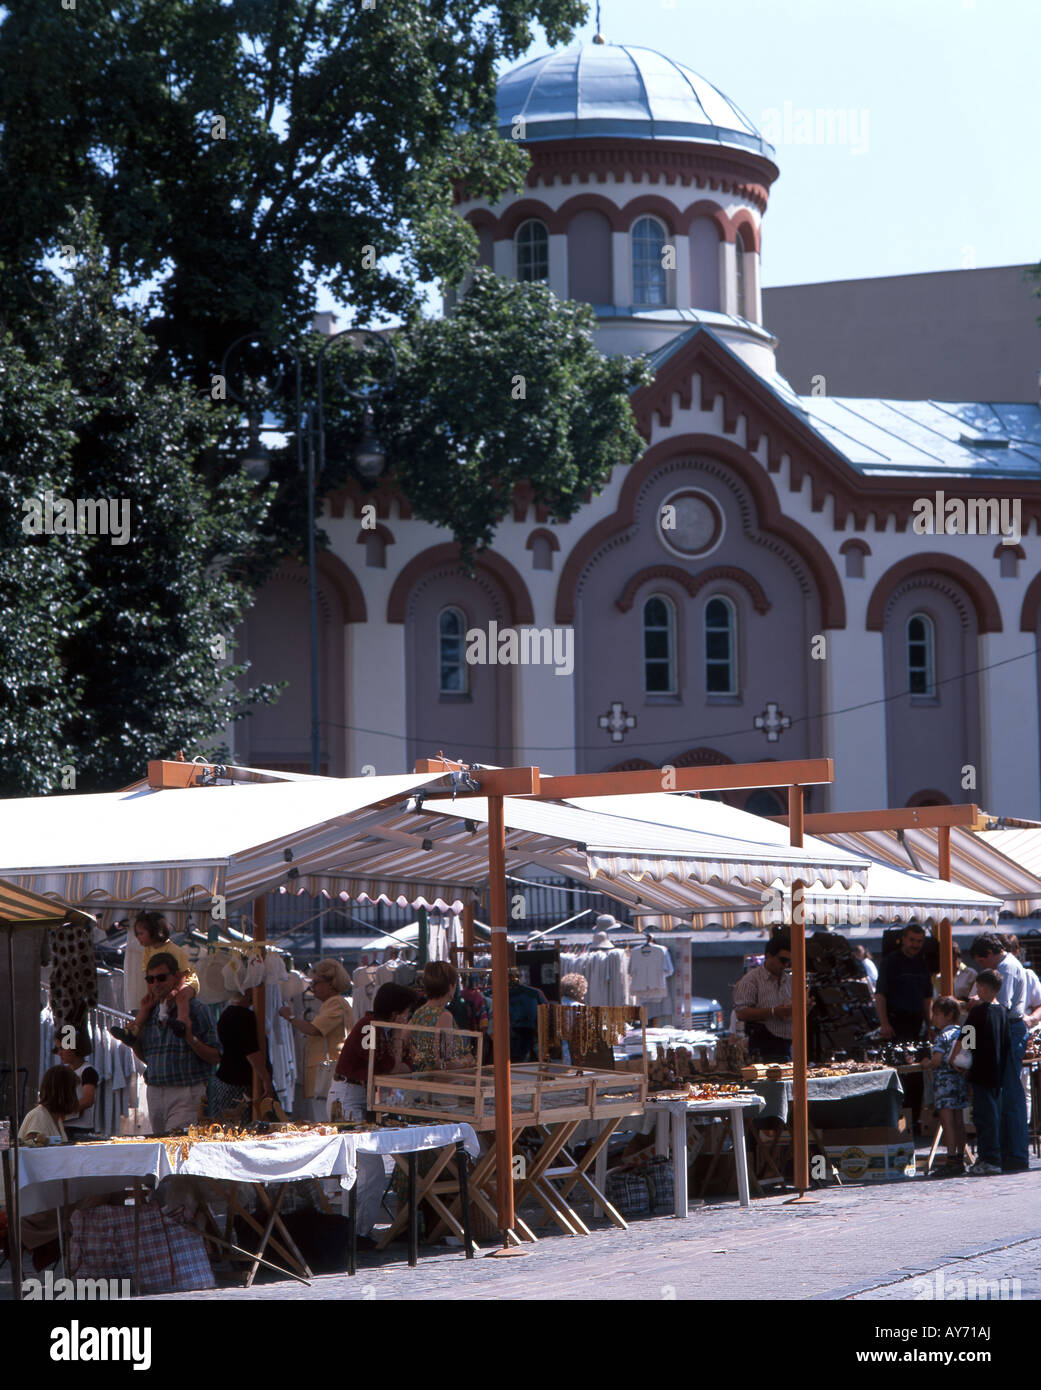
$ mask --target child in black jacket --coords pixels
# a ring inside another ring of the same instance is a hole
[[[962,1030],[962,1036],[952,1053],[952,1059],[962,1047],[971,1052],[973,1062],[967,1076],[973,1088],[973,1117],[977,1134],[977,1161],[969,1171],[972,1175],[985,1176],[1001,1174],[1001,1090],[1011,1043],[1007,1011],[995,1002],[1003,983],[997,971],[985,970],[979,973],[975,982],[980,1002],[970,1010]]]

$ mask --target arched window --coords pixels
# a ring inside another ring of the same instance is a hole
[[[516,259],[516,279],[524,282],[547,281],[549,272],[549,252],[547,227],[539,220],[526,220],[518,229],[515,237]]]
[[[441,611],[438,621],[439,687],[441,694],[466,694],[468,689],[468,674],[464,650],[466,622],[463,614],[458,608],[450,607]]]
[[[648,694],[674,694],[676,690],[675,667],[675,611],[671,600],[661,595],[653,595],[644,604],[643,617],[644,692]]]
[[[907,689],[912,696],[935,696],[935,629],[931,617],[917,612],[909,617],[906,630],[907,650]]]
[[[736,614],[733,603],[727,598],[716,596],[707,601],[704,612],[705,636],[705,689],[708,694],[737,695],[736,626]]]
[[[632,230],[633,303],[637,305],[662,306],[667,305],[667,274],[664,264],[664,249],[667,239],[665,228],[658,220],[650,217],[643,217],[636,222]]]

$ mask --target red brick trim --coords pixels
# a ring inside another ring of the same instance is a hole
[[[545,225],[549,234],[558,234],[566,231],[566,225],[562,220],[559,212],[540,200],[532,199],[522,199],[507,208],[492,224],[494,237],[496,241],[512,239],[523,222],[532,219],[541,220]]]
[[[1020,624],[1020,630],[1033,634],[1037,632],[1038,623],[1041,612],[1041,572],[1039,572],[1030,583],[1025,593],[1021,609]]]
[[[850,538],[843,542],[839,549],[839,554],[844,555],[852,551],[858,551],[865,556],[870,556],[872,552],[870,546],[864,541],[858,538]]]
[[[937,789],[926,788],[918,791],[909,798],[905,804],[908,808],[930,804],[951,805],[950,797]]]
[[[745,249],[750,249],[759,254],[760,249],[760,235],[758,226],[750,215],[745,210],[739,210],[732,219],[733,240],[737,242],[739,235]]]
[[[560,544],[557,535],[550,528],[541,527],[533,530],[528,536],[525,547],[528,550],[533,550],[536,539],[545,539],[549,544],[552,551],[557,552],[560,550]]]
[[[692,599],[707,585],[728,581],[743,587],[749,595],[756,611],[765,615],[771,607],[763,589],[755,578],[742,568],[734,566],[716,566],[695,575],[674,565],[662,564],[645,568],[630,578],[622,592],[615,601],[616,607],[623,612],[629,612],[641,587],[658,579],[669,580],[683,587]]]
[[[388,623],[402,623],[406,620],[408,600],[415,585],[433,569],[458,564],[459,546],[453,542],[429,547],[405,565],[396,578],[388,599],[387,618]],[[489,574],[499,583],[506,595],[512,623],[516,625],[532,624],[534,620],[533,606],[524,580],[511,563],[493,551],[487,550],[475,554],[475,567]],[[460,569],[461,578],[465,573]]]
[[[977,571],[960,559],[937,553],[926,552],[918,556],[910,556],[892,565],[878,580],[869,601],[865,624],[867,631],[883,631],[886,607],[893,592],[908,579],[933,573],[940,573],[953,580],[965,590],[975,610],[979,634],[1003,631],[1000,609],[988,583]]]
[[[733,224],[729,216],[719,204],[707,199],[700,199],[681,214],[678,220],[678,229],[682,234],[689,235],[693,222],[700,219],[710,220],[715,224],[721,241],[730,242],[734,240]]]
[[[666,439],[651,448],[630,468],[623,483],[616,512],[588,530],[575,545],[562,569],[556,600],[556,622],[563,624],[573,623],[579,582],[592,557],[610,537],[626,530],[634,523],[636,500],[644,483],[660,465],[678,456],[698,453],[719,459],[729,465],[745,485],[755,505],[758,527],[785,540],[806,564],[816,585],[821,604],[821,623],[825,629],[844,629],[847,623],[843,588],[831,557],[810,531],[783,515],[774,486],[759,464],[745,451],[733,443],[713,435],[691,434]]]
[[[1017,559],[1026,560],[1026,552],[1020,544],[1007,545],[1003,542],[999,542],[993,553],[993,558],[998,559],[1009,553],[1013,554]]]
[[[566,227],[570,227],[571,221],[577,213],[588,210],[598,211],[606,217],[613,232],[623,232],[628,229],[624,216],[624,209],[616,202],[600,194],[588,192],[573,196],[564,202],[559,209],[559,214]]]
[[[672,185],[705,187],[743,198],[765,212],[770,187],[778,175],[778,167],[763,156],[734,149],[722,150],[685,141],[649,141],[620,138],[607,140],[567,140],[538,142],[525,146],[532,162],[526,180],[528,188],[541,186],[616,182],[628,174],[635,180]]]
[[[375,526],[370,528],[363,527],[356,538],[356,543],[361,544],[365,543],[369,537],[376,536],[383,540],[386,545],[395,544],[395,539],[391,531],[380,521]]]
[[[364,505],[373,504],[376,508],[377,517],[383,520],[392,519],[391,505],[397,503],[398,517],[402,520],[412,519],[412,511],[408,500],[393,481],[387,478],[381,479],[375,489],[365,490],[356,478],[351,477],[342,488],[328,494],[326,498],[332,517],[339,519],[345,517],[347,505],[351,506],[351,515],[360,519]]]

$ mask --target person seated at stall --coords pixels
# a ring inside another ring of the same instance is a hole
[[[74,1072],[77,1083],[77,1101],[65,1115],[65,1129],[70,1140],[82,1138],[94,1130],[95,1124],[95,1103],[99,1077],[98,1072],[85,1060],[91,1051],[89,1036],[82,1028],[76,1034],[74,1047],[68,1048],[56,1044],[54,1049],[63,1064]]]
[[[964,1071],[952,1065],[950,1058],[961,1035],[959,1002],[951,996],[941,996],[932,1002],[932,1023],[936,1031],[930,1059],[922,1063],[923,1068],[933,1070],[933,1113],[939,1117],[946,1149],[946,1163],[944,1169],[934,1168],[931,1175],[957,1176],[964,1172],[965,1127],[964,1111],[969,1099]]]
[[[456,1023],[447,1005],[454,996],[459,975],[454,965],[446,961],[432,961],[423,968],[422,988],[427,998],[412,1015],[410,1022],[416,1028],[437,1028],[439,1033],[411,1032],[411,1045],[417,1071],[425,1071],[466,1068],[475,1065],[475,1059],[464,1039],[452,1039],[449,1035],[456,1030]]]
[[[38,1104],[26,1114],[19,1127],[18,1138],[21,1144],[46,1145],[53,1141],[68,1141],[63,1117],[75,1109],[77,1102],[77,1083],[75,1073],[63,1064],[49,1068],[41,1079]],[[34,1268],[39,1271],[55,1263],[60,1255],[57,1210],[47,1210],[21,1218],[21,1246],[32,1253]]]
[[[185,980],[175,956],[167,951],[152,955],[146,981],[149,987],[129,1032],[135,1053],[147,1064],[146,1094],[153,1135],[158,1135],[195,1124],[206,1101],[208,1083],[220,1055],[212,1023],[204,1007],[193,997],[190,1002],[187,1029],[183,1034],[169,1026],[177,1020],[174,996]]]
[[[173,996],[176,1015],[169,1025],[175,1036],[185,1038],[189,1026],[191,1001],[198,996],[200,986],[198,978],[184,949],[171,941],[170,925],[158,911],[141,911],[135,919],[133,931],[143,949],[143,973],[147,979],[153,958],[161,952],[174,958],[178,973],[183,977]],[[133,1045],[133,1030],[116,1026],[109,1030],[121,1042]]]
[[[76,1074],[67,1065],[61,1064],[48,1069],[41,1079],[38,1104],[26,1114],[18,1130],[18,1137],[21,1142],[33,1144],[47,1144],[53,1137],[67,1143],[68,1137],[64,1122],[65,1115],[77,1107],[78,1095]]]

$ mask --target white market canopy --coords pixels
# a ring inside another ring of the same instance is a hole
[[[189,902],[202,907],[220,895],[230,904],[247,902],[316,867],[336,862],[371,827],[376,827],[412,792],[442,780],[426,773],[399,776],[301,780],[156,790],[140,785],[119,792],[0,800],[0,877],[49,899],[105,907],[183,909]],[[440,885],[407,883],[394,881],[395,895],[439,906]]]
[[[49,899],[91,907],[180,909],[206,906],[218,894],[233,906],[272,891],[418,904],[459,912],[488,875],[486,798],[434,799],[419,807],[410,797],[444,787],[440,774],[409,774],[391,777],[311,778],[159,790],[140,784],[120,792],[0,801],[0,877]],[[843,922],[869,902],[876,920],[922,920],[944,914],[955,920],[986,921],[996,916],[997,899],[874,863],[870,857],[809,836],[804,848],[792,849],[785,828],[712,800],[655,793],[559,803],[504,797],[508,873],[536,863],[618,899],[636,916],[654,912],[696,920],[696,925],[765,925],[779,916],[774,910],[795,879],[806,882],[808,908]]]

